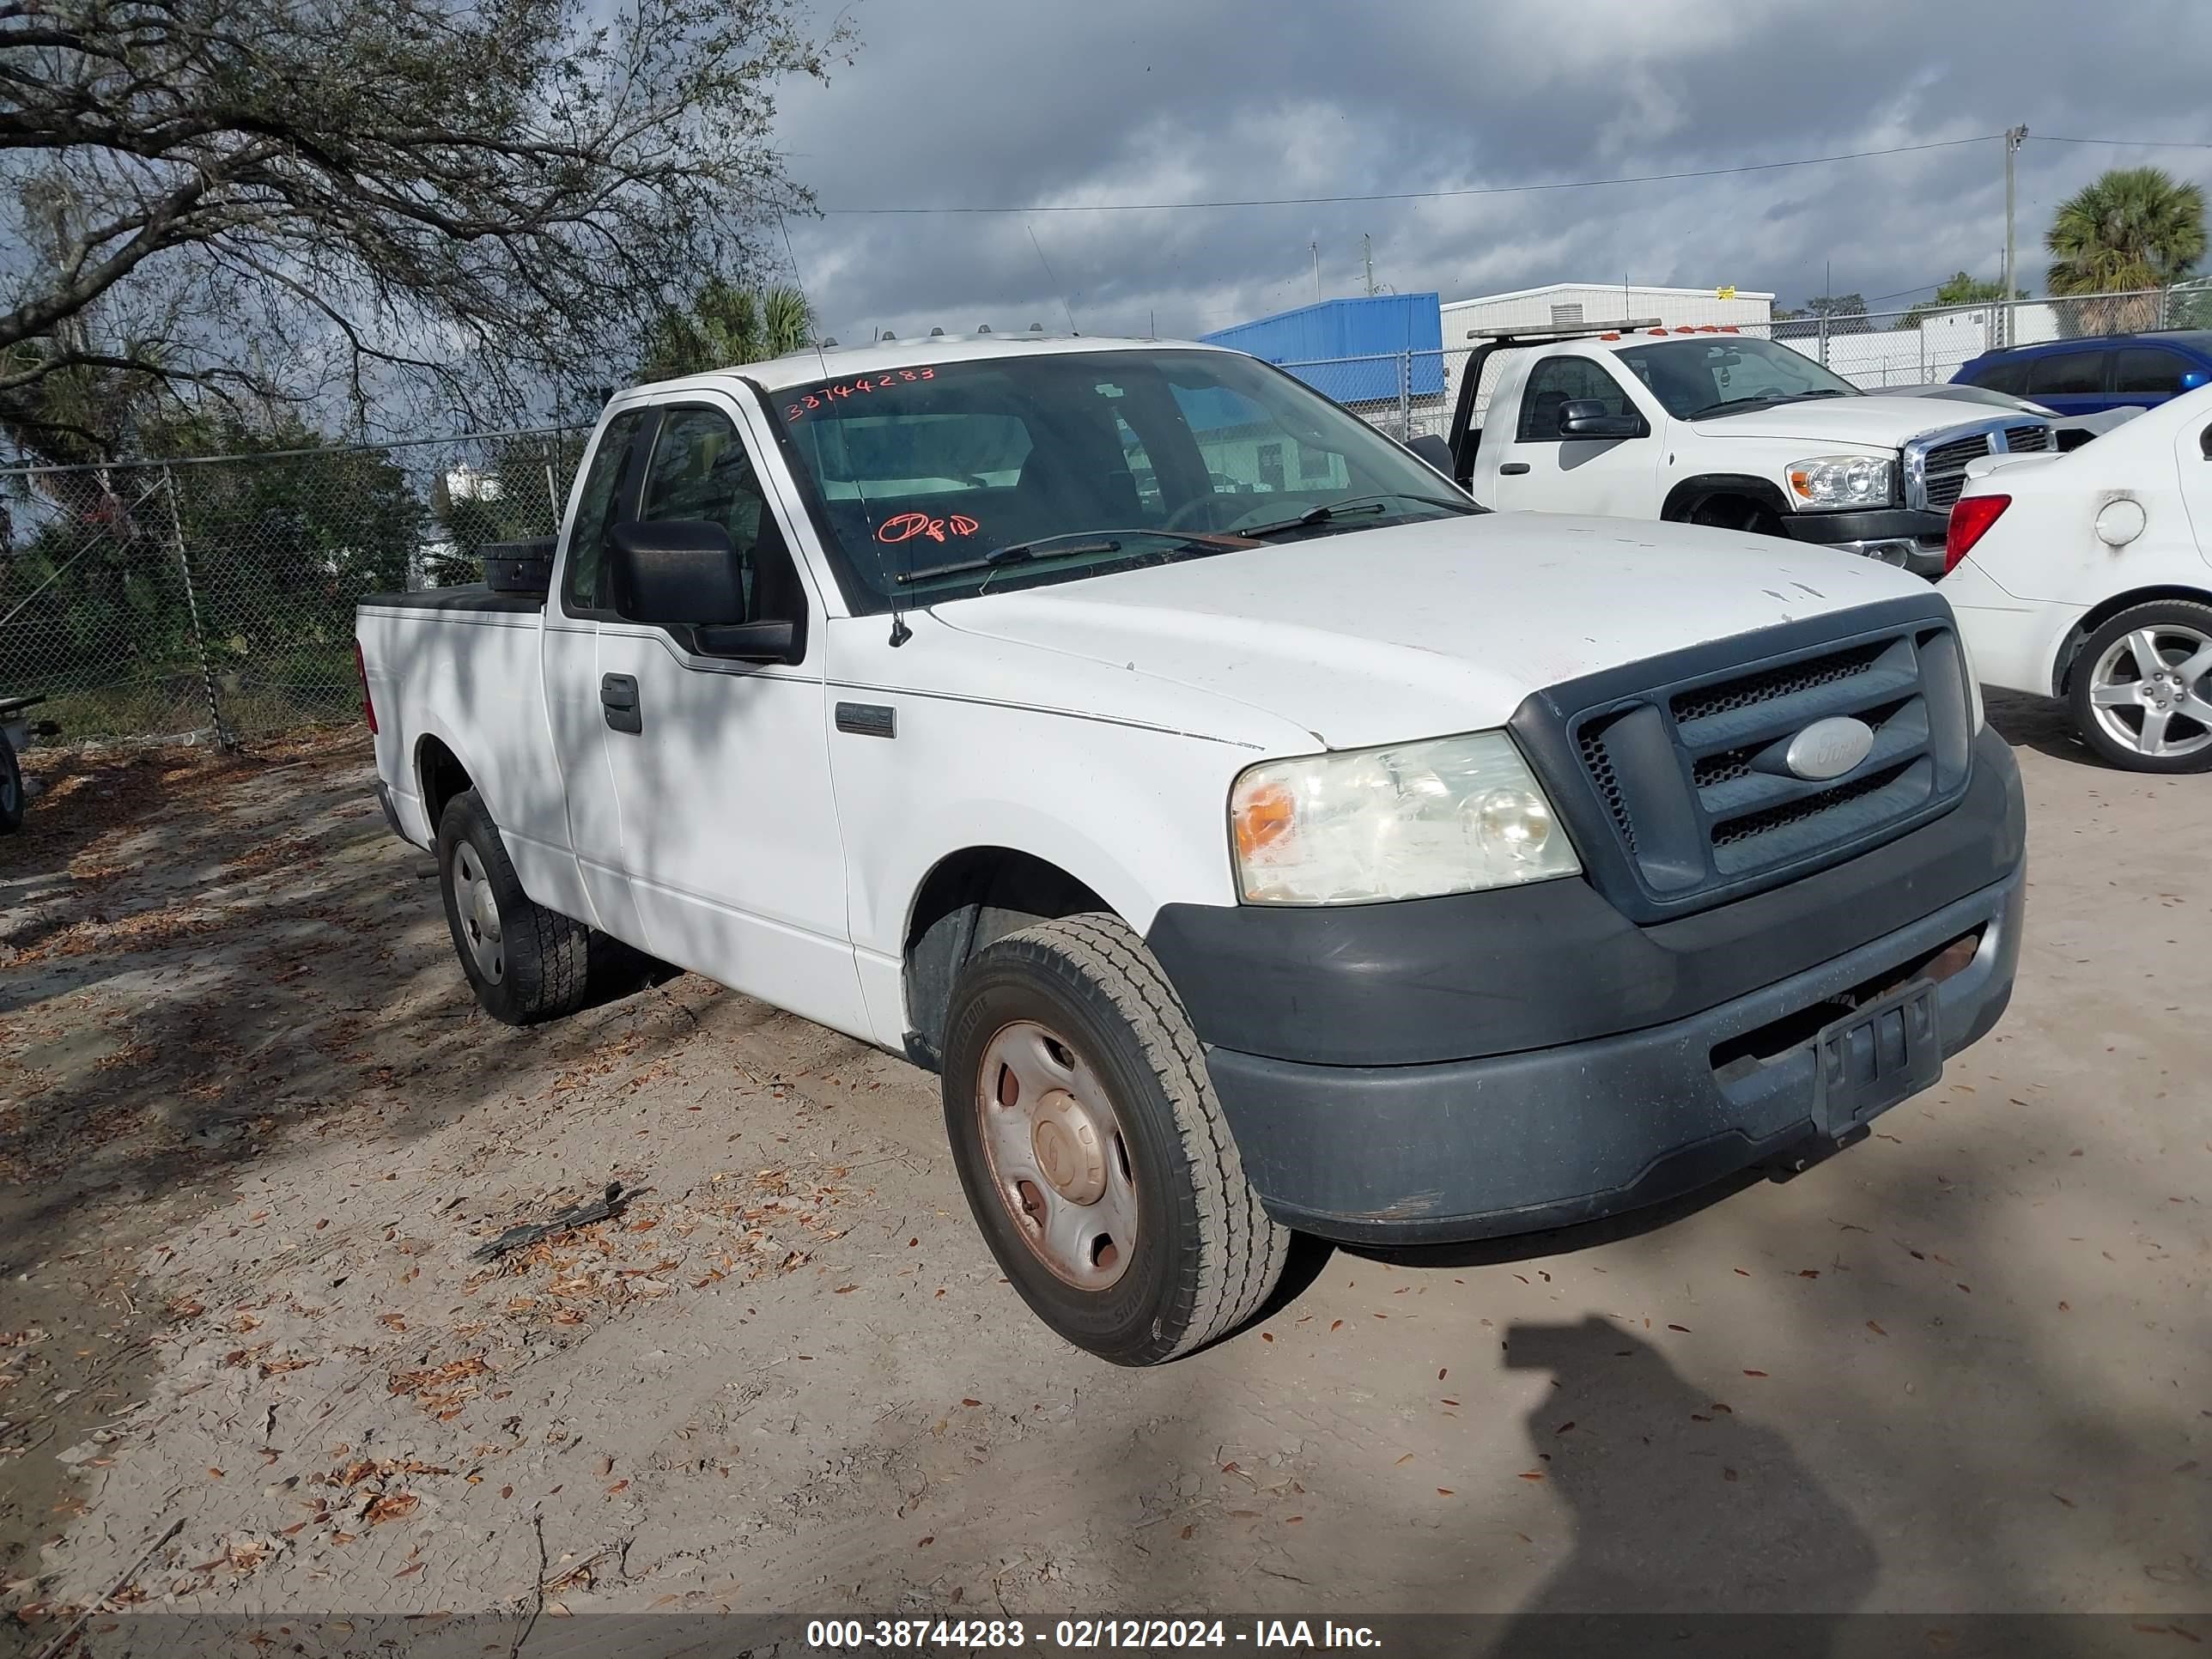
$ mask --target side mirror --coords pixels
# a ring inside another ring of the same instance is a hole
[[[1439,434],[1423,433],[1406,441],[1405,447],[1416,457],[1447,478],[1452,477],[1454,463],[1451,445]]]
[[[611,532],[611,586],[617,612],[628,620],[659,625],[742,623],[745,614],[741,571],[726,530],[705,521],[633,521],[615,525]]]
[[[1565,403],[1561,411],[1559,431],[1563,437],[1589,439],[1622,439],[1644,435],[1644,425],[1640,417],[1632,413],[1609,414],[1601,402],[1593,399],[1572,399]]]
[[[742,568],[726,529],[710,522],[668,520],[622,522],[610,533],[612,586],[616,611],[625,619],[678,630],[698,653],[744,660],[793,662],[804,654],[800,628],[790,621],[747,621]]]
[[[2212,378],[2203,371],[2192,369],[2184,372],[2180,377],[2180,389],[2184,391],[2194,390],[2205,386]]]

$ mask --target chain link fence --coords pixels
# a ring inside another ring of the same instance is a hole
[[[44,696],[34,717],[57,724],[65,739],[193,736],[228,743],[357,716],[359,694],[351,646],[355,604],[366,593],[478,580],[484,543],[553,532],[587,430],[562,428],[100,466],[0,469],[0,696]],[[2212,283],[2164,290],[1767,322],[1717,321],[1722,311],[1685,296],[1660,324],[1669,331],[1728,328],[1783,342],[1867,390],[1949,380],[1968,359],[2000,345],[2212,325]],[[1443,349],[1285,363],[1285,369],[1394,436],[1446,435],[1472,342],[1448,339]],[[1257,476],[1251,487],[1283,489],[1296,479]]]
[[[352,643],[355,605],[364,594],[481,579],[478,549],[487,542],[553,533],[586,430],[551,428],[104,466],[14,469],[0,472],[0,697],[43,696],[33,718],[58,725],[64,739],[192,736],[230,744],[313,724],[356,719],[360,698]]]

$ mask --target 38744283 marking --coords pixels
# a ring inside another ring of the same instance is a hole
[[[861,376],[854,380],[822,386],[785,404],[784,411],[787,421],[798,422],[811,413],[855,397],[890,390],[898,386],[934,380],[934,368],[889,371],[873,377]]]
[[[1247,1647],[1377,1649],[1382,1644],[1368,1626],[1297,1620],[1256,1620],[1247,1628],[1221,1619],[1060,1619],[1049,1626],[1026,1625],[1020,1620],[835,1620],[810,1621],[805,1633],[810,1648],[839,1652],[923,1648],[1017,1649],[1031,1644],[1057,1651],[1090,1653],[1126,1650]]]

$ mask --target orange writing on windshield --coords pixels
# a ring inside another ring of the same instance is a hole
[[[966,537],[975,534],[981,527],[976,520],[958,514],[939,519],[925,513],[911,512],[889,518],[875,532],[878,542],[895,545],[922,536],[942,544],[951,536]]]

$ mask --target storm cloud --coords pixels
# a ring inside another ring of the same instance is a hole
[[[2212,181],[2212,149],[2142,149],[2055,143],[2057,137],[2212,142],[2201,76],[2212,55],[2212,10],[2192,0],[2021,0],[2008,5],[1870,0],[1849,7],[1747,0],[1727,7],[1674,0],[1511,6],[1419,0],[1357,6],[1337,0],[1120,0],[1111,6],[1011,0],[861,0],[842,9],[863,44],[828,86],[790,88],[778,125],[793,175],[816,191],[825,216],[790,225],[799,272],[830,331],[848,342],[873,331],[1080,326],[1085,332],[1192,334],[1313,299],[1316,246],[1326,295],[1364,292],[1361,235],[1370,236],[1377,284],[1458,296],[1566,279],[1771,289],[1792,303],[1832,285],[1902,308],[1958,268],[1996,277],[2003,234],[2002,152],[1998,140],[1807,167],[1590,189],[1418,201],[1162,211],[870,216],[849,209],[1175,201],[1413,191],[1690,171],[1970,138],[2026,122],[2019,210],[2022,288],[2040,291],[2042,233],[2055,204],[2106,167],[2154,161],[2184,177]]]

